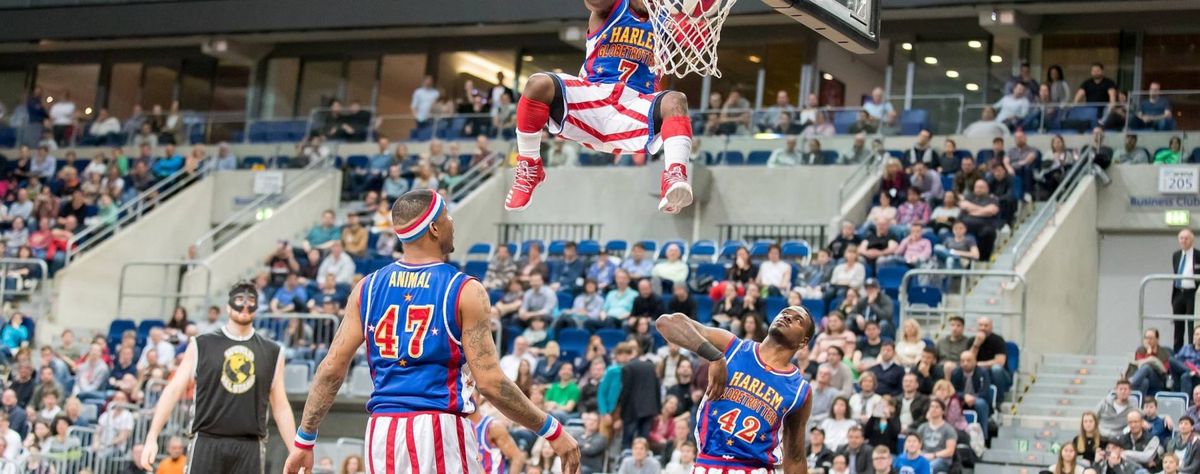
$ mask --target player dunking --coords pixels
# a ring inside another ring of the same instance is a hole
[[[811,410],[810,385],[790,360],[800,346],[807,344],[814,332],[814,323],[806,308],[794,306],[782,310],[769,328],[767,338],[761,343],[738,339],[727,331],[702,325],[680,313],[660,316],[655,325],[666,340],[692,351],[711,361],[709,381],[711,385],[697,412],[696,436],[700,452],[695,464],[694,474],[767,474],[781,461],[786,474],[807,473],[805,430]],[[781,427],[783,431],[782,460],[778,458]]]
[[[352,291],[329,353],[317,370],[296,436],[295,447],[285,466],[285,473],[311,472],[317,428],[330,409],[358,348],[366,341],[368,362],[375,389],[366,405],[369,414],[364,452],[368,474],[482,472],[474,430],[467,417],[476,409],[471,397],[476,388],[507,418],[543,436],[562,459],[565,474],[577,474],[579,466],[579,451],[575,441],[554,419],[534,406],[500,370],[489,319],[490,300],[481,283],[443,262],[453,250],[454,224],[440,195],[427,189],[404,193],[393,206],[392,219],[403,248],[403,258],[363,278]]]
[[[519,155],[514,172],[514,181],[504,202],[507,210],[518,211],[529,207],[534,190],[545,178],[540,152],[541,130],[548,125],[551,132],[596,151],[617,154],[644,151],[653,154],[662,149],[665,168],[661,177],[659,210],[673,215],[692,203],[693,197],[687,175],[686,164],[690,153],[692,129],[685,95],[676,91],[657,92],[658,78],[653,71],[655,34],[643,0],[583,0],[591,13],[586,47],[587,55],[578,77],[566,74],[537,73],[529,78],[517,106],[517,146]]]

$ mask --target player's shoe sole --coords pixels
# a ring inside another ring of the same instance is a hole
[[[691,186],[688,182],[678,182],[669,187],[660,200],[658,207],[659,211],[669,214],[676,214],[693,202],[693,194]]]

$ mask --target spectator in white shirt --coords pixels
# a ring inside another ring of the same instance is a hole
[[[781,260],[781,249],[778,244],[773,244],[769,247],[768,254],[768,261],[760,263],[757,279],[758,284],[767,290],[771,296],[781,296],[787,293],[791,289],[792,273],[792,268],[790,264]]]
[[[1009,132],[1008,128],[1003,124],[996,120],[996,113],[993,107],[987,106],[981,111],[981,119],[968,125],[962,132],[964,136],[969,137],[991,138],[1007,136]]]
[[[35,157],[30,163],[30,175],[39,177],[45,184],[54,178],[57,171],[57,164],[55,158],[51,156],[49,147],[43,145],[38,147],[38,151]]]
[[[139,360],[138,365],[139,369],[145,368],[148,364],[147,355],[151,350],[156,350],[159,363],[167,367],[173,366],[175,356],[175,346],[166,340],[165,333],[161,327],[153,327],[149,332],[147,342]]]
[[[218,331],[224,325],[224,321],[221,320],[221,310],[216,306],[210,306],[207,312],[206,319],[197,322],[196,325],[199,334],[205,334]]]
[[[893,106],[889,102],[884,99],[884,92],[881,87],[877,87],[872,90],[872,94],[870,99],[864,103],[862,108],[868,113],[873,120],[877,122],[881,119],[888,113],[894,111]]]
[[[660,281],[670,281],[675,285],[685,284],[688,276],[688,265],[681,260],[682,253],[680,247],[675,244],[668,244],[665,250],[666,260],[656,263],[652,268],[650,274],[651,277]]]
[[[537,358],[530,350],[530,344],[528,340],[522,336],[517,336],[513,342],[513,352],[501,358],[499,363],[501,371],[511,380],[516,381],[521,361],[526,360],[532,368],[537,365]]]
[[[664,474],[692,474],[697,452],[697,448],[693,442],[689,441],[685,441],[678,449],[678,461],[670,462],[663,471]]]
[[[4,460],[14,462],[18,460],[20,456],[22,447],[22,443],[20,435],[10,428],[9,417],[6,412],[0,411],[0,436],[5,444],[3,448],[2,455]]]
[[[68,135],[75,122],[76,116],[76,106],[72,99],[69,91],[64,91],[63,95],[56,101],[54,102],[49,111],[49,115],[53,128],[53,133],[54,141],[63,146],[67,145],[70,137]]]
[[[414,91],[410,107],[419,127],[425,126],[430,118],[430,113],[433,106],[437,101],[440,95],[439,91],[433,87],[433,77],[428,75],[423,78],[422,85]]]
[[[996,120],[1007,125],[1010,130],[1014,129],[1021,124],[1030,111],[1031,103],[1025,92],[1025,86],[1020,83],[1016,83],[1013,87],[1011,93],[1003,97],[993,106],[1000,111],[996,115]]]
[[[785,147],[774,150],[768,159],[766,164],[768,167],[791,166],[795,166],[800,164],[802,159],[801,154],[797,149],[797,136],[787,136]]]
[[[344,250],[340,240],[333,240],[330,246],[330,254],[322,261],[318,270],[318,279],[323,279],[326,274],[333,274],[337,283],[342,284],[351,284],[355,273],[355,264],[353,260]]]
[[[31,216],[33,208],[33,202],[29,199],[28,190],[25,188],[21,188],[17,190],[17,200],[8,207],[7,218],[14,219],[18,217],[27,219]]]
[[[109,115],[107,108],[100,108],[96,117],[88,129],[88,133],[83,142],[84,145],[106,145],[115,143],[119,140],[119,136],[121,129],[120,123],[118,119]]]
[[[116,455],[127,449],[126,443],[129,439],[133,428],[133,416],[127,409],[121,406],[129,402],[124,392],[117,390],[107,408],[100,417],[97,424],[96,433],[93,438],[92,448],[101,458]]]

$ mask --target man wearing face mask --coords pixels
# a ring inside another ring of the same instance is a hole
[[[214,472],[244,474],[264,474],[263,457],[267,433],[268,404],[285,445],[292,449],[296,423],[284,389],[284,355],[279,345],[255,333],[253,323],[259,302],[257,288],[249,282],[237,283],[230,291],[227,306],[228,322],[218,331],[194,337],[188,346],[181,363],[163,392],[155,410],[139,463],[144,469],[151,469],[158,454],[157,440],[160,432],[182,394],[194,380],[195,384],[195,404],[192,425],[194,439],[187,472]]]

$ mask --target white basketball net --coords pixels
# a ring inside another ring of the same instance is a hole
[[[660,76],[673,75],[681,78],[692,72],[704,76],[722,77],[718,65],[717,47],[722,26],[736,0],[644,0],[655,32],[654,51],[655,57],[654,72]]]

